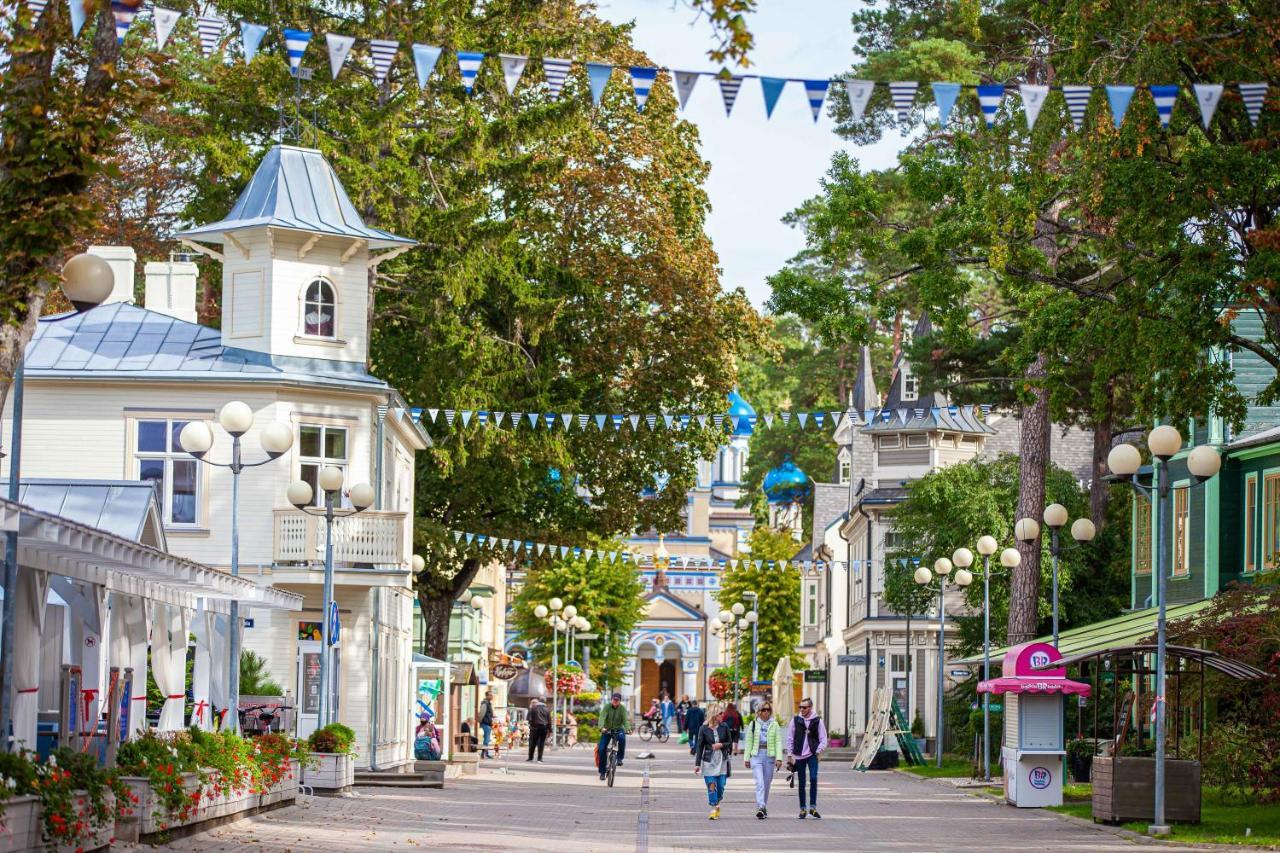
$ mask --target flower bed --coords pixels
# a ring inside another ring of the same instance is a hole
[[[116,820],[132,808],[132,797],[115,772],[99,768],[93,756],[60,748],[43,763],[27,752],[0,754],[0,797],[3,801],[3,830],[0,834],[0,851],[48,850],[77,851],[101,849],[109,846],[113,839]]]

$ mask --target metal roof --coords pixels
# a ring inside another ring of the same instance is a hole
[[[1274,442],[1280,442],[1280,426],[1275,426],[1238,439],[1227,445],[1228,452],[1245,449],[1250,447],[1259,446]]]
[[[1192,647],[1166,644],[1167,654],[1173,657],[1194,660],[1239,680],[1254,680],[1273,677],[1268,672],[1224,656],[1211,650]],[[1157,651],[1156,644],[1139,644],[1078,653],[1036,668],[1040,669],[1064,667],[1087,660],[1114,655],[1154,655]]]
[[[1154,607],[1135,611],[1107,620],[1060,632],[1058,648],[1065,657],[1125,647],[1148,639],[1155,634],[1158,609]],[[1167,610],[1167,618],[1170,623],[1194,615],[1207,608],[1213,599],[1203,599],[1192,603],[1169,606]],[[952,662],[959,665],[980,664],[984,658],[980,654]],[[1009,650],[1007,646],[990,650],[992,660],[1000,659]],[[1052,643],[1052,636],[1039,637],[1032,642]]]
[[[310,233],[368,240],[369,249],[416,245],[416,241],[367,226],[352,203],[332,167],[318,150],[276,144],[267,153],[225,220],[178,232],[177,237],[207,242],[225,243],[225,233],[250,228],[272,227],[296,230]]]
[[[907,403],[897,408],[887,405],[862,429],[867,432],[890,432],[895,433],[944,430],[948,431],[979,434],[994,434],[998,432],[978,415],[980,410],[971,405],[954,405],[914,406]]]
[[[53,515],[133,541],[140,541],[149,520],[159,522],[160,517],[154,486],[148,481],[63,480],[49,479],[22,479],[19,485],[18,503],[35,510]],[[162,549],[164,541],[162,528],[157,524],[156,528]],[[0,490],[7,494],[7,482],[0,482]]]
[[[42,318],[26,350],[25,369],[28,377],[110,378],[191,379],[286,381],[351,386],[386,391],[387,384],[369,374],[362,363],[269,354],[223,345],[220,331],[126,303],[109,303],[81,313]]]

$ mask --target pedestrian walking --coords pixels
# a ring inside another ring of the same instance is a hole
[[[821,817],[817,810],[817,783],[820,754],[826,750],[828,743],[828,735],[822,718],[814,712],[812,699],[804,698],[799,705],[799,713],[795,716],[785,732],[784,749],[789,758],[788,763],[793,767],[799,782],[800,819]],[[808,783],[808,798],[806,801],[806,779]]]
[[[732,746],[729,727],[724,721],[722,709],[717,705],[712,705],[707,710],[706,722],[700,727],[695,742],[695,761],[694,772],[701,775],[706,786],[710,808],[709,820],[719,820],[720,808],[730,769]]]
[[[781,728],[773,717],[771,704],[765,702],[758,709],[755,717],[747,727],[745,749],[746,767],[751,770],[754,779],[758,819],[766,819],[769,791],[775,771],[782,767],[783,749]]]
[[[487,689],[479,707],[479,725],[482,732],[481,758],[491,758],[489,747],[490,747],[492,739],[494,717],[493,702],[493,693]]]
[[[696,737],[704,722],[705,718],[705,710],[698,706],[697,700],[691,700],[689,709],[686,713],[686,731],[689,732],[689,744],[691,754],[696,755]]]
[[[531,700],[528,717],[529,735],[528,757],[526,761],[533,761],[536,753],[537,763],[543,763],[543,751],[550,725],[550,712],[545,703],[536,698]]]
[[[735,703],[731,702],[727,704],[724,713],[724,719],[730,730],[734,751],[736,752],[742,732],[743,722],[741,715],[737,708]]]
[[[684,733],[687,729],[685,720],[687,712],[690,706],[690,700],[688,695],[684,694],[676,707],[676,720],[678,733]]]
[[[665,695],[660,704],[663,727],[669,734],[673,729],[674,720],[675,714],[675,704],[670,695]]]

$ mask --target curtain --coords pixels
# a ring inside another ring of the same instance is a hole
[[[191,724],[205,730],[212,730],[211,677],[215,660],[220,662],[226,658],[215,657],[213,650],[213,614],[207,611],[202,602],[194,615],[191,631],[195,637],[195,655],[192,672],[192,698],[193,706]]]
[[[152,658],[157,686],[165,698],[157,728],[160,731],[174,731],[184,729],[185,674],[187,642],[192,620],[192,610],[172,605],[155,605],[156,618],[153,631]],[[135,695],[146,690],[139,690],[135,682]]]
[[[17,595],[15,603],[14,646],[14,677],[15,693],[13,705],[13,728],[15,745],[20,748],[36,749],[41,640],[50,579],[48,573],[19,565],[17,575]]]

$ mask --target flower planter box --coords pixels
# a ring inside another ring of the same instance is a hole
[[[289,768],[284,777],[272,786],[260,796],[259,806],[263,808],[269,807],[282,803],[296,800],[301,771],[301,764],[299,760],[290,759]]]
[[[41,848],[41,836],[40,803],[39,798],[33,795],[23,795],[10,798],[5,804],[4,816],[0,823],[0,853],[16,853],[20,851],[37,850]]]
[[[355,756],[351,753],[313,753],[309,755],[315,763],[315,767],[305,767],[302,771],[302,783],[320,791],[338,791],[345,790],[353,786],[355,781]]]
[[[82,851],[92,851],[108,849],[114,839],[115,821],[109,819],[104,822],[92,824],[89,834],[77,843],[60,845],[55,848],[58,853],[78,853]],[[87,815],[91,807],[87,793],[76,796],[73,802],[73,806],[77,814],[83,814]],[[114,813],[115,803],[114,796],[108,791],[105,798],[109,809]]]
[[[1154,819],[1154,786],[1155,758],[1097,756],[1092,762],[1092,815],[1095,820],[1112,823],[1135,821],[1150,821]],[[1165,763],[1166,779],[1165,819],[1172,822],[1199,823],[1201,816],[1200,762],[1196,761],[1167,759]]]

